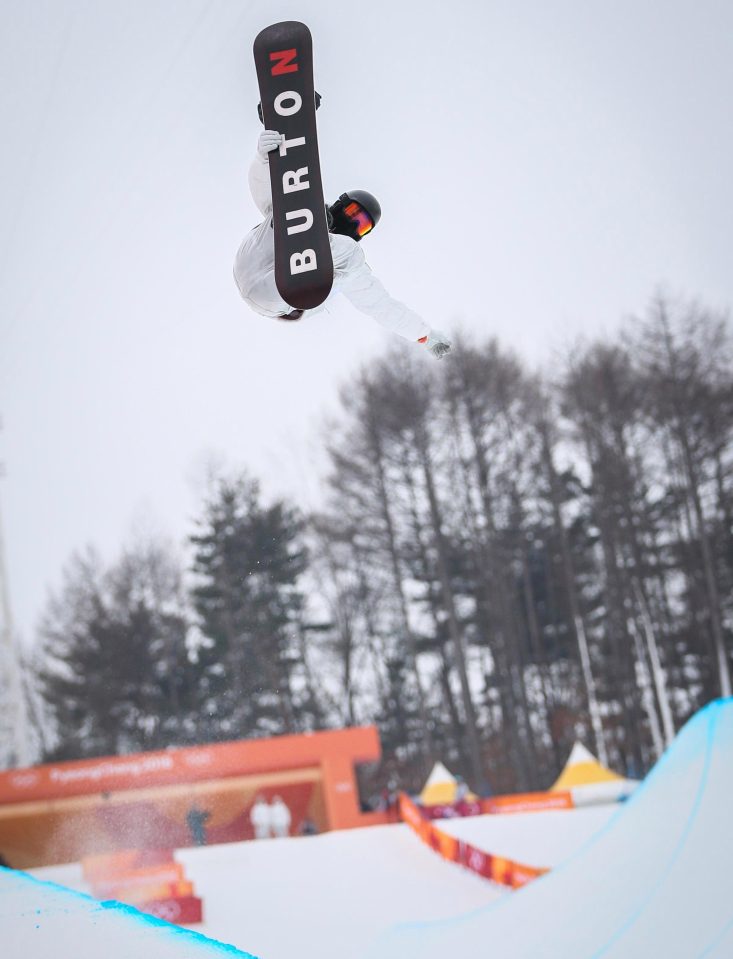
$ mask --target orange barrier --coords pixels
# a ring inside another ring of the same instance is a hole
[[[513,794],[494,797],[480,801],[481,812],[485,814],[500,814],[528,812],[575,808],[571,792],[539,792],[537,793]]]
[[[116,876],[126,875],[133,871],[160,866],[166,866],[175,862],[171,849],[124,849],[109,854],[83,857],[82,868],[85,881],[92,885],[99,879],[106,879]]]
[[[145,904],[144,911],[162,920],[179,925],[191,925],[203,922],[202,902],[200,898],[192,896],[157,900]]]
[[[92,895],[98,899],[112,899],[135,907],[142,911],[177,924],[195,924],[203,921],[202,900],[194,895],[193,884],[184,878],[184,867],[175,860],[172,850],[123,850],[109,855],[90,857],[82,861],[83,875],[91,887]]]
[[[132,888],[128,888],[123,891],[111,893],[109,897],[125,903],[139,907],[152,901],[166,900],[176,898],[187,898],[193,895],[193,883],[187,880],[153,886],[144,886]]]
[[[428,805],[421,803],[420,808],[426,818],[433,820],[436,819],[463,818],[482,814],[484,811],[480,800],[462,800],[451,803],[434,804]]]
[[[105,877],[98,875],[92,883],[97,898],[104,898],[108,896],[116,898],[125,890],[129,888],[158,887],[162,885],[170,885],[183,881],[184,877],[183,865],[172,862],[168,866],[146,869],[132,870],[127,873],[112,875]]]
[[[497,856],[483,851],[442,831],[424,815],[419,806],[405,794],[401,793],[399,800],[400,817],[413,829],[420,839],[448,861],[456,863],[491,881],[513,888],[518,888],[546,873],[548,869],[529,866],[504,857]]]
[[[575,804],[571,792],[561,791],[559,792],[543,792],[501,795],[487,799],[465,800],[434,805],[421,804],[420,809],[425,817],[432,820],[464,817],[485,814],[499,814],[533,812],[574,808]]]

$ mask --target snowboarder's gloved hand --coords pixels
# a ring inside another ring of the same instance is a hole
[[[421,338],[419,342],[424,343],[426,347],[437,359],[441,359],[445,355],[450,352],[452,345],[448,336],[443,332],[436,330],[431,330],[429,334],[425,337]]]
[[[258,154],[263,161],[267,161],[269,153],[281,145],[283,138],[282,134],[272,130],[265,130],[259,135],[257,150]]]

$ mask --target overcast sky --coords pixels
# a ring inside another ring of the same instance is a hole
[[[46,598],[72,551],[92,542],[111,561],[134,529],[149,525],[182,544],[200,505],[202,466],[212,456],[260,476],[267,494],[288,494],[305,506],[317,499],[317,426],[358,364],[385,348],[389,335],[340,299],[328,312],[300,324],[279,324],[247,312],[231,279],[232,258],[243,236],[259,220],[245,181],[259,130],[251,43],[261,27],[280,19],[303,19],[313,32],[316,84],[325,99],[318,115],[324,186],[331,199],[348,188],[369,188],[383,204],[383,222],[363,244],[370,264],[390,292],[445,330],[459,323],[478,333],[494,333],[534,363],[548,363],[578,335],[612,331],[625,317],[642,312],[659,284],[726,309],[733,303],[732,206],[733,5],[727,0],[575,0],[328,3],[319,0],[0,0],[0,459],[6,466],[0,497],[12,607],[19,632],[29,642]]]

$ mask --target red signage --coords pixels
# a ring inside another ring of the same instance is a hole
[[[375,761],[381,756],[376,727],[360,727],[294,736],[283,736],[257,740],[247,740],[204,746],[44,765],[0,773],[0,804],[51,799],[218,779],[224,777],[305,768],[326,764],[340,764],[351,772],[354,763]],[[340,792],[352,791],[352,776],[341,776],[334,786]]]

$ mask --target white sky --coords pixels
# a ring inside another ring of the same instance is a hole
[[[304,506],[317,496],[315,428],[358,363],[383,349],[388,335],[344,303],[307,323],[282,325],[248,313],[230,277],[234,251],[259,216],[247,193],[246,172],[259,130],[251,43],[260,28],[279,19],[305,19],[313,32],[324,185],[331,198],[354,186],[373,190],[383,205],[383,221],[364,249],[387,289],[443,329],[459,320],[472,330],[494,332],[534,362],[546,362],[578,334],[612,329],[629,314],[641,312],[659,283],[722,308],[733,303],[731,241],[732,177],[733,6],[726,0],[620,0],[416,3],[254,0],[0,0],[0,416],[0,457],[8,472],[0,487],[9,582],[16,623],[26,641],[71,551],[92,542],[111,560],[134,526],[151,524],[182,543],[201,502],[195,480],[210,454],[259,474],[268,493],[295,495]]]

